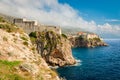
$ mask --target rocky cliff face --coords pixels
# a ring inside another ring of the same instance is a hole
[[[46,31],[48,32],[38,32],[37,37],[37,48],[39,52],[44,59],[49,65],[56,66],[60,66],[71,65],[76,63],[75,59],[73,57],[71,51],[72,53],[71,49],[71,45],[69,41],[66,36],[63,36],[55,33],[51,31]]]
[[[60,80],[57,74],[49,68],[45,61],[41,57],[37,52],[34,45],[33,46],[28,35],[14,25],[6,22],[0,18],[0,79],[5,80]]]
[[[103,46],[107,46],[107,45],[104,41],[99,38],[92,38],[88,39],[80,36],[75,36],[77,37],[70,37],[69,39],[71,42],[73,47],[90,47]]]

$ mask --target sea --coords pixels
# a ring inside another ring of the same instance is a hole
[[[106,39],[105,42],[110,45],[106,47],[105,46],[93,48],[73,48],[72,51],[73,55],[76,59],[78,61],[77,64],[70,66],[68,66],[57,68],[57,73],[58,71],[59,76],[65,78],[67,80],[120,80],[120,39]]]

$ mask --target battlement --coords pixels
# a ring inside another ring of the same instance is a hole
[[[29,34],[30,33],[36,31],[42,32],[43,31],[52,31],[56,33],[61,34],[61,28],[57,26],[52,26],[48,25],[38,24],[37,21],[33,21],[20,18],[15,18],[17,19],[14,19],[13,23],[19,26],[25,30],[25,32]]]

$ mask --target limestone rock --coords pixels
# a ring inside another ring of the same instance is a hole
[[[62,66],[75,64],[76,62],[72,55],[71,46],[71,44],[68,39],[62,36],[51,31],[46,31],[48,32],[38,32],[37,44],[37,48],[39,52],[40,55],[41,53],[41,55],[46,61],[49,65],[56,66]]]
[[[45,80],[60,80],[60,79],[56,73],[50,69],[46,63],[37,52],[34,45],[33,46],[28,35],[25,33],[24,32],[20,33],[18,31],[14,32],[8,32],[5,30],[0,28],[0,60],[11,61],[19,61],[21,62],[20,65],[15,67],[15,70],[13,70],[13,73],[16,73],[16,75],[19,75],[25,79],[23,80],[42,80],[40,79]],[[27,78],[32,77],[29,79]],[[10,74],[12,74],[11,71]],[[7,80],[9,79],[4,79]],[[2,74],[4,74],[3,72]]]
[[[74,37],[72,35],[69,39],[72,44],[72,47],[90,47],[103,46],[108,46],[108,44],[106,44],[97,34],[96,37],[91,37],[87,38],[87,35],[90,35],[88,34],[86,35],[78,35]]]

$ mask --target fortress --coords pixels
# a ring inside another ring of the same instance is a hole
[[[42,24],[38,24],[37,21],[32,21],[20,18],[15,18],[17,19],[14,19],[13,23],[16,25],[21,26],[19,27],[23,28],[24,31],[28,34],[35,31],[40,31],[38,32],[47,31],[52,31],[58,34],[61,34],[61,28],[56,26],[51,26]]]
[[[81,36],[79,35],[84,36],[85,36],[87,40],[88,39],[99,38],[100,38],[97,34],[84,32],[78,32],[77,35]]]

